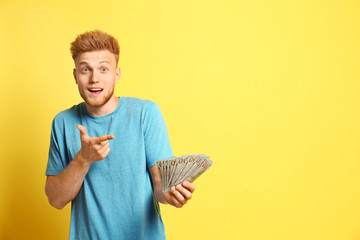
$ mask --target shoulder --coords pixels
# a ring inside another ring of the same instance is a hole
[[[128,112],[141,114],[142,115],[147,112],[158,111],[159,111],[159,109],[158,104],[150,100],[146,100],[138,98],[132,97],[122,97],[122,107],[126,109],[127,111]]]
[[[143,120],[141,121],[147,121],[154,118],[156,119],[158,118],[162,118],[162,114],[158,104],[150,100],[146,100],[138,98],[130,97],[123,97],[122,102],[124,108],[128,114],[139,117]]]
[[[60,112],[54,117],[53,122],[54,124],[58,124],[63,123],[67,121],[78,120],[81,114],[81,110],[83,106],[84,103],[80,103],[80,104],[72,106],[71,108],[64,110]]]
[[[132,97],[122,97],[123,104],[132,108],[144,108],[156,106],[158,105],[154,102],[150,100],[148,100]]]

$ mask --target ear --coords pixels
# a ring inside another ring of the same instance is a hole
[[[76,74],[77,72],[75,67],[73,70],[73,74],[76,84],[78,84]]]
[[[121,75],[121,69],[119,68],[118,67],[115,71],[115,82],[116,84],[119,80]]]

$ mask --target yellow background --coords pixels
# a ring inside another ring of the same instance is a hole
[[[168,239],[315,240],[360,240],[360,165],[359,161],[360,115],[360,70],[360,2],[353,0],[326,1],[312,0],[280,1],[223,1],[195,0],[173,1],[50,1],[0,0],[0,77],[1,81],[0,168],[0,240],[25,239],[68,239],[70,206],[60,211],[49,206],[44,191],[44,186],[51,122],[56,113],[82,101],[72,76],[73,63],[69,51],[69,43],[79,34],[87,30],[102,29],[118,38],[121,46],[120,64],[122,75],[115,94],[153,100],[158,103],[166,120],[175,155],[202,153],[210,155],[215,165],[195,182],[197,188],[193,198],[182,210],[162,205],[162,213]]]

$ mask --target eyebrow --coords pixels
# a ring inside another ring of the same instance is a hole
[[[89,62],[85,60],[83,60],[79,62],[79,65],[89,65]],[[109,65],[111,65],[111,63],[109,61],[105,60],[101,61],[98,63],[101,64],[105,63]]]

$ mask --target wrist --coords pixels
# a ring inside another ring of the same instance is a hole
[[[162,190],[161,184],[160,187],[156,187],[155,190],[155,196],[158,201],[159,202],[163,204],[168,204],[168,200],[167,202],[166,197],[165,195],[168,193],[164,193]]]
[[[83,153],[81,149],[76,155],[74,159],[78,164],[80,164],[81,167],[89,168],[90,167],[92,162],[87,159],[87,158],[83,156]]]

